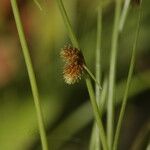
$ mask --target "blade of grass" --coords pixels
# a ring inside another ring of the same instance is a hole
[[[128,95],[129,89],[131,82],[133,72],[135,64],[136,50],[138,48],[136,48],[139,35],[140,24],[141,16],[141,8],[140,6],[139,14],[138,18],[136,31],[135,36],[135,37],[132,50],[131,59],[129,69],[127,80],[125,91],[123,98],[123,99],[120,112],[118,121],[114,140],[113,150],[116,150],[117,148],[119,138],[121,126],[123,118],[124,115],[127,102]]]
[[[79,46],[75,33],[74,33],[70,22],[66,11],[63,3],[62,0],[57,0],[59,7],[63,20],[68,32],[69,37],[73,45],[77,48],[79,48]]]
[[[119,32],[122,32],[125,22],[128,12],[130,4],[130,1],[132,0],[125,0],[124,3],[124,5],[120,19],[119,30]]]
[[[11,3],[15,20],[19,36],[21,45],[22,46],[22,50],[24,57],[28,73],[31,87],[34,100],[34,101],[37,117],[39,129],[42,145],[43,150],[48,150],[48,145],[46,137],[46,132],[44,126],[43,114],[42,113],[40,101],[37,85],[33,68],[31,60],[29,53],[28,47],[26,42],[24,33],[21,21],[17,4],[16,0],[11,0]]]
[[[95,97],[94,92],[91,81],[89,76],[87,74],[86,78],[85,76],[86,84],[89,94],[93,110],[97,124],[99,128],[100,137],[102,142],[103,149],[106,150],[107,150],[107,146],[106,137],[102,122],[101,117]],[[57,0],[59,7],[60,11],[67,29],[69,34],[70,39],[72,43],[75,47],[79,48],[79,45],[76,37],[74,33],[70,22],[68,17],[64,6],[62,0]]]
[[[100,148],[100,143],[99,134],[96,133],[98,133],[98,129],[96,123],[96,121],[93,126],[91,138],[90,143],[90,150],[99,150]],[[107,88],[108,84],[107,79],[105,79],[103,84],[103,88],[100,96],[100,101],[98,103],[100,109],[98,109],[102,112],[100,113],[103,114],[103,112],[105,109],[104,110],[106,102]]]
[[[117,49],[118,44],[119,28],[120,15],[121,9],[121,1],[123,0],[116,0],[115,13],[114,23],[112,37],[110,60],[109,78],[109,80],[108,95],[108,99],[107,116],[107,136],[108,146],[110,150],[112,149],[113,134],[114,126],[114,96],[115,80],[116,69]]]
[[[96,76],[95,76],[98,83],[101,83],[101,75],[102,77],[101,73],[102,75],[101,70],[101,40],[102,24],[102,7],[100,3],[100,6],[98,8],[97,25],[97,37],[96,41],[97,39],[96,48],[96,52],[95,59],[96,57],[95,72]],[[100,95],[100,91],[98,85],[95,84],[95,88],[96,90],[95,95],[96,93],[96,99],[98,103],[99,101]]]
[[[92,127],[91,137],[90,138],[89,150],[97,150],[97,149],[100,149],[100,142],[99,141],[100,139],[99,139],[99,134],[97,135],[97,126],[96,123],[94,122],[93,127]],[[98,136],[98,139],[97,139]],[[97,141],[98,140],[98,141]]]
[[[98,8],[97,23],[97,31],[96,46],[96,50],[95,57],[96,59],[95,63],[95,67],[96,81],[99,83],[101,83],[101,39],[102,23],[102,8],[101,3]],[[90,146],[90,150],[100,150],[100,138],[98,132],[98,128],[95,121],[94,123],[91,136]],[[95,90],[96,100],[99,105],[100,102],[100,90],[98,85],[96,83],[95,85]],[[101,106],[101,108],[100,111],[102,108]],[[103,89],[102,91],[104,91]]]
[[[91,81],[88,77],[86,80],[86,83],[89,93],[92,106],[96,121],[97,125],[99,129],[99,135],[101,140],[102,146],[104,150],[108,150],[107,144],[106,137],[104,129],[101,118],[102,114],[101,116],[101,110],[100,112],[95,98],[95,97],[93,89],[91,82]]]

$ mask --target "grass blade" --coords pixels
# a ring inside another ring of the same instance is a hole
[[[104,129],[101,118],[102,114],[101,116],[101,112],[98,107],[95,97],[93,89],[91,82],[91,81],[88,77],[86,80],[86,83],[89,93],[92,106],[94,115],[95,115],[96,122],[99,129],[99,133],[100,133],[99,135],[101,140],[103,149],[106,150],[108,149],[107,144],[106,137]]]
[[[91,138],[90,143],[90,150],[99,150],[100,148],[100,144],[101,146],[98,132],[98,126],[97,128],[96,121],[93,126]],[[100,101],[98,102],[99,108],[99,109],[101,112],[99,113],[103,114],[104,111],[106,107],[105,108],[106,104],[105,106],[106,102],[106,100],[107,90],[108,84],[107,79],[105,79],[103,84],[103,88],[100,96]]]
[[[125,22],[128,12],[130,4],[130,1],[132,0],[125,0],[124,2],[124,6],[122,12],[120,20],[119,28],[119,32],[121,32],[123,29]]]
[[[40,101],[39,94],[35,77],[31,60],[29,53],[28,47],[26,42],[21,21],[17,4],[16,0],[11,0],[12,10],[13,8],[13,13],[14,15],[17,28],[20,40],[25,61],[28,73],[31,86],[33,96],[34,100],[34,102],[36,110],[37,117],[39,129],[42,145],[43,150],[48,150],[48,145],[46,137],[46,132],[44,126],[44,121],[42,112],[41,107]]]
[[[121,4],[122,0],[116,0],[115,3],[116,1],[115,11],[114,26],[113,28],[111,49],[110,62],[109,79],[108,95],[108,99],[107,116],[107,135],[108,145],[110,150],[112,149],[114,127],[113,123],[114,125],[114,96],[115,80],[116,68],[117,48],[118,44],[119,28],[120,15],[121,9]]]
[[[102,8],[101,3],[98,8],[97,23],[97,31],[96,48],[95,59],[96,57],[95,66],[95,73],[96,81],[99,83],[101,83],[101,40],[102,24]],[[98,132],[98,128],[96,124],[96,122],[94,122],[94,123],[91,136],[90,146],[90,150],[100,150],[100,138]],[[96,83],[95,85],[95,90],[96,100],[98,104],[99,104],[101,100],[100,95],[100,89],[98,85]],[[100,110],[102,111],[102,106]],[[103,89],[102,92],[104,91]]]
[[[120,112],[118,121],[114,140],[113,150],[116,150],[117,148],[119,137],[121,126],[121,125],[125,111],[125,109],[127,102],[128,95],[129,89],[131,83],[133,71],[134,70],[135,62],[136,50],[137,42],[139,35],[140,24],[141,16],[141,9],[140,7],[139,13],[137,25],[135,36],[135,39],[133,45],[132,51],[130,64],[129,69],[127,80],[125,91],[123,98],[123,102],[122,103]]]
[[[57,0],[61,14],[63,18],[63,20],[68,32],[68,35],[74,47],[75,46],[77,48],[79,48],[79,46],[75,33],[74,33],[70,22],[66,11],[63,3],[62,0]]]

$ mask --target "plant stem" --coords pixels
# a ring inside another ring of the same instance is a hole
[[[95,97],[94,92],[91,81],[89,76],[88,76],[85,78],[87,87],[90,97],[93,110],[95,117],[99,130],[100,136],[102,143],[103,149],[106,150],[108,149],[107,146],[106,136],[105,133],[102,122],[101,117]],[[72,43],[75,47],[79,48],[79,45],[76,37],[74,33],[70,22],[68,17],[64,6],[62,2],[62,0],[57,0],[58,2],[60,11],[67,29],[69,34],[70,39]]]
[[[96,48],[96,55],[95,74],[96,80],[100,85],[101,81],[101,75],[102,77],[101,72],[101,41],[102,37],[101,39],[102,25],[102,7],[100,3],[100,6],[98,8],[97,25],[97,37],[96,41],[97,39]],[[95,86],[96,91],[95,93],[96,97],[96,101],[99,102],[100,96],[100,92],[99,87],[96,83]]]
[[[92,106],[96,121],[97,125],[99,129],[100,136],[102,144],[104,150],[108,150],[106,139],[106,137],[102,122],[101,118],[101,114],[98,107],[95,97],[93,89],[91,82],[92,81],[88,78],[87,77],[86,82],[87,88],[89,93]]]
[[[101,57],[100,59],[101,55],[101,39],[102,23],[102,8],[101,3],[98,8],[97,19],[97,33],[96,44],[96,48],[95,59],[96,57],[95,66],[95,73],[96,81],[99,83],[101,83]],[[90,146],[90,150],[100,150],[100,138],[98,132],[98,128],[96,122],[94,122],[93,128],[92,130]],[[99,104],[101,100],[100,95],[100,89],[99,85],[95,84],[95,92],[97,104]],[[102,109],[101,107],[100,111]]]
[[[67,29],[69,37],[73,45],[77,48],[79,48],[79,45],[76,37],[73,31],[71,24],[67,15],[67,12],[66,11],[63,3],[62,0],[57,0],[59,7],[59,8],[61,12],[62,18],[63,16],[64,23]]]
[[[21,44],[24,57],[28,73],[31,87],[34,100],[34,101],[37,117],[39,129],[42,145],[43,150],[48,150],[48,145],[46,137],[46,134],[44,126],[44,121],[42,113],[40,101],[39,96],[37,85],[33,68],[28,48],[23,29],[21,21],[17,4],[16,0],[11,0],[11,3],[15,20]]]
[[[90,144],[90,150],[99,150],[100,148],[100,141],[98,131],[98,127],[96,123],[94,123],[92,131],[91,139]],[[107,92],[107,88],[108,84],[107,83],[107,78],[104,80],[103,87],[100,97],[100,102],[99,100],[98,105],[100,113],[100,114],[104,114],[103,113],[105,109],[106,99]]]
[[[117,148],[119,138],[121,126],[123,118],[124,115],[127,102],[128,95],[129,89],[131,82],[133,71],[135,65],[135,61],[136,51],[137,42],[139,35],[140,24],[141,16],[141,10],[138,11],[140,11],[139,14],[137,25],[135,36],[135,37],[132,50],[131,59],[129,69],[127,80],[126,86],[124,94],[122,103],[120,112],[118,121],[114,140],[113,150],[116,150]]]
[[[84,68],[90,76],[95,82],[97,86],[99,91],[102,89],[101,85],[100,84],[91,72],[87,67],[87,66],[84,65]]]
[[[119,30],[119,32],[121,32],[124,26],[125,22],[128,12],[130,4],[130,1],[132,0],[125,0],[124,3],[124,5],[120,19]]]
[[[111,52],[110,59],[110,63],[109,78],[109,82],[108,95],[108,99],[107,116],[107,137],[109,149],[111,150],[112,148],[113,135],[114,125],[113,126],[114,122],[114,94],[115,82],[116,66],[117,51],[118,41],[119,32],[118,27],[119,29],[119,24],[121,8],[121,0],[116,0],[115,15],[113,31],[112,36]]]

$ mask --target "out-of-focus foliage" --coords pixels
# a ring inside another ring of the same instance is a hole
[[[87,149],[90,136],[90,124],[92,117],[92,113],[87,102],[88,96],[83,80],[74,86],[69,86],[64,83],[62,76],[62,65],[59,56],[60,49],[65,43],[70,43],[57,5],[56,0],[47,0],[39,1],[44,11],[40,11],[33,1],[28,1],[18,0],[20,12],[35,71],[42,102],[43,109],[46,122],[47,133],[50,138],[50,144],[55,148],[58,142],[61,146],[64,136],[64,141],[70,139],[74,134],[78,134],[73,138],[76,141],[68,143],[64,148],[65,150],[70,149]],[[25,64],[23,58],[16,28],[9,0],[1,0],[0,9],[0,149],[5,150],[21,150],[38,149],[39,145],[39,139],[36,116],[29,82]],[[142,12],[143,11],[140,33],[140,37],[138,41],[138,51],[135,72],[136,81],[132,89],[134,93],[130,99],[134,100],[127,109],[126,124],[124,128],[122,144],[127,146],[122,148],[128,149],[131,145],[131,140],[134,140],[136,133],[147,120],[149,112],[148,108],[150,96],[149,92],[150,82],[149,74],[150,64],[150,46],[149,42],[150,36],[150,0],[143,0]],[[96,25],[97,7],[100,1],[80,0],[64,0],[64,3],[84,54],[89,67],[94,73],[96,37]],[[125,25],[124,32],[120,35],[117,70],[117,82],[120,86],[120,82],[126,78],[133,40],[135,31],[135,27],[137,12],[136,6],[131,6]],[[102,57],[102,69],[104,74],[108,74],[109,54],[110,48],[114,9],[114,1],[108,0],[103,2],[103,8]],[[75,120],[71,121],[59,128],[59,124],[61,125],[65,118],[69,116],[73,112]],[[138,124],[132,134],[125,133],[127,126],[132,131],[136,123]],[[121,100],[120,91],[115,95]],[[141,77],[137,74],[142,74],[146,75]],[[88,131],[81,131],[82,127]],[[130,141],[124,142],[129,137]],[[140,94],[140,97],[135,96]],[[78,122],[75,121],[78,117]],[[83,113],[79,115],[80,111]],[[64,135],[65,133],[69,138]]]

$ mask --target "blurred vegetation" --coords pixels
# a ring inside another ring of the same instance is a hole
[[[64,83],[62,76],[62,62],[60,61],[59,54],[61,47],[67,43],[70,43],[58,8],[55,0],[49,0],[39,1],[43,9],[42,11],[37,7],[33,1],[28,1],[18,0],[22,20],[33,63],[42,102],[42,106],[46,122],[47,134],[49,138],[49,143],[53,150],[59,148],[63,150],[87,150],[89,145],[89,141],[91,133],[93,115],[89,104],[88,97],[84,81],[80,81],[78,84],[69,86]],[[1,0],[0,9],[0,97],[0,150],[23,150],[40,149],[40,142],[38,133],[36,116],[28,77],[23,57],[21,52],[21,48],[9,0]],[[142,12],[143,10],[140,37],[138,43],[138,52],[136,62],[136,66],[130,91],[128,104],[122,130],[120,146],[121,150],[131,149],[138,150],[144,150],[147,145],[150,135],[150,58],[150,46],[149,42],[150,36],[150,0],[143,0]],[[94,72],[96,38],[96,21],[98,0],[93,1],[87,0],[73,0],[75,1],[63,0],[78,38],[89,68]],[[128,68],[135,30],[135,26],[137,14],[136,6],[132,5],[125,23],[125,27],[119,41],[119,48],[117,64],[117,79],[116,104],[120,103],[123,94]],[[108,71],[109,56],[114,10],[114,2],[110,0],[106,0],[103,6],[104,14],[103,12],[102,55],[102,66],[103,74],[107,75]],[[116,105],[116,115],[118,111],[119,105]],[[138,138],[139,135],[142,139]],[[105,121],[105,113],[104,118]]]

